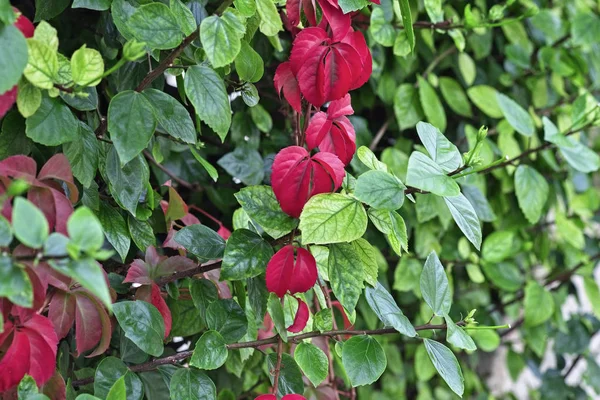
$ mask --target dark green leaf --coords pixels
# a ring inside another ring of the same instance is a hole
[[[99,160],[99,150],[98,141],[93,130],[86,124],[80,121],[79,124],[79,138],[63,145],[63,151],[68,159],[72,169],[73,174],[85,188],[90,186],[93,179],[95,178]]]
[[[239,229],[234,231],[228,240],[226,245],[221,268],[221,279],[226,280],[239,280],[257,276],[265,272],[266,265],[274,253],[271,246],[257,234],[249,230],[243,229]]]
[[[159,3],[151,3],[140,6],[131,16],[127,22],[127,28],[136,39],[147,44],[151,48],[164,50],[173,48],[180,44],[182,40],[182,34],[180,26],[175,16],[172,12],[166,5]]]
[[[159,357],[163,352],[163,339],[165,331],[164,321],[160,313],[152,304],[142,301],[125,301],[113,304],[113,310],[119,324],[125,332],[126,336],[136,344],[141,349],[152,356]]]
[[[205,332],[196,343],[193,355],[189,364],[200,369],[209,370],[217,369],[224,364],[228,356],[228,352],[225,340],[220,333],[214,330],[210,330]]]
[[[25,270],[14,264],[11,258],[2,254],[0,257],[0,298],[6,298],[13,303],[22,307],[32,307],[33,299],[33,288],[29,277]]]
[[[258,151],[244,147],[238,147],[232,152],[226,154],[218,160],[217,164],[227,171],[231,176],[247,185],[257,185],[263,182],[264,174],[264,165],[262,157]]]
[[[448,385],[453,392],[462,397],[464,390],[464,380],[460,366],[452,351],[442,344],[436,341],[428,339],[424,339],[424,344],[428,354],[433,364],[440,375]]]
[[[283,353],[282,356],[281,367],[279,377],[278,391],[277,394],[282,397],[287,394],[300,393],[304,393],[304,385],[302,377],[302,373],[295,360],[289,354]],[[277,354],[271,352],[267,357],[267,366],[269,371],[275,370],[277,363]],[[274,378],[272,374],[269,374],[269,378],[273,384]]]
[[[127,366],[122,361],[115,357],[106,357],[99,363],[94,376],[94,396],[105,399],[112,387],[118,379],[124,376],[126,393],[127,393],[127,400],[142,400],[144,392],[142,383],[136,374],[130,372]]]
[[[446,316],[450,310],[452,299],[448,279],[441,263],[436,253],[432,252],[428,257],[426,261],[421,275],[420,284],[421,292],[425,301],[437,316]]]
[[[43,96],[41,104],[36,113],[26,120],[26,135],[35,142],[48,146],[54,146],[69,142],[77,139],[79,130],[79,125],[77,120],[69,109],[63,102],[56,98],[51,98],[47,96]]]
[[[384,351],[380,344],[371,336],[362,335],[360,336],[354,336],[345,342],[342,351],[342,361],[347,374],[353,387],[367,385],[369,385],[378,380],[385,370],[387,365],[387,359]]]
[[[175,138],[187,143],[196,144],[196,131],[192,120],[188,112],[180,102],[166,93],[156,89],[145,89],[143,94],[152,106],[152,110],[159,125],[159,129],[162,129]]]
[[[177,232],[174,238],[176,242],[183,246],[184,248],[197,257],[202,260],[206,260],[217,259],[223,257],[225,246],[225,242],[216,232],[204,225],[198,224],[187,226]]]
[[[120,256],[122,261],[124,262],[131,244],[131,240],[125,220],[118,210],[101,201],[97,215],[101,223],[107,240],[114,248]]]
[[[246,333],[248,328],[248,323],[245,312],[233,299],[220,299],[210,304],[207,309],[206,316],[207,327],[220,333],[224,340],[228,343],[232,343],[237,341],[243,337]]]
[[[216,400],[216,388],[212,380],[203,373],[197,370],[187,368],[183,368],[178,370],[172,375],[170,383],[171,397],[172,400],[180,399],[199,400]]]
[[[123,208],[127,210],[134,216],[141,197],[146,190],[149,177],[149,168],[144,158],[140,155],[136,157],[128,163],[121,167],[117,151],[113,148],[108,151],[106,162],[106,174],[111,187],[111,192]]]
[[[133,241],[138,248],[144,252],[145,252],[147,247],[156,245],[156,239],[151,225],[146,221],[141,221],[130,215],[128,217],[128,227],[130,235]]]

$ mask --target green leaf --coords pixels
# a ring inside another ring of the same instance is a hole
[[[159,3],[151,3],[140,6],[131,16],[127,22],[127,27],[135,38],[142,42],[145,42],[150,48],[164,50],[171,49],[179,45],[182,40],[182,34],[180,26],[174,14],[165,4]]]
[[[69,218],[67,222],[67,230],[68,234],[71,239],[71,243],[77,245],[79,249],[80,249],[91,254],[99,250],[102,246],[104,242],[104,235],[101,223],[92,211],[86,207],[78,207],[75,211]]]
[[[354,246],[348,243],[338,243],[329,246],[328,267],[328,274],[333,292],[342,305],[348,312],[353,313],[361,293],[364,286],[363,282],[365,274],[358,254]]]
[[[365,281],[373,286],[377,285],[378,268],[377,259],[377,253],[373,246],[365,239],[361,238],[351,242],[356,252],[363,267]],[[316,257],[318,263],[318,258]]]
[[[370,4],[372,4],[367,0],[339,0],[338,3],[344,14],[346,14],[352,11],[356,11],[361,9]]]
[[[137,206],[140,201],[141,196],[145,193],[149,178],[149,168],[143,157],[139,155],[123,166],[121,166],[116,150],[114,147],[109,150],[106,161],[106,175],[111,188],[111,193],[121,206],[135,216]]]
[[[163,339],[165,331],[164,321],[158,310],[151,304],[144,301],[124,301],[113,304],[113,311],[121,328],[124,330],[126,336],[142,350],[147,353],[158,358],[163,352]]]
[[[467,86],[471,86],[475,80],[477,72],[475,63],[469,54],[463,52],[458,55],[458,65],[461,75],[465,82]]]
[[[220,279],[227,280],[240,280],[257,276],[264,273],[267,264],[274,253],[272,246],[259,235],[247,229],[238,229],[233,232],[226,243],[221,269]]]
[[[394,98],[394,113],[398,124],[402,130],[414,127],[425,116],[422,108],[417,89],[412,84],[404,83],[397,88]]]
[[[525,288],[524,305],[524,319],[526,327],[533,327],[541,324],[548,320],[554,313],[554,301],[550,292],[538,283],[535,281],[528,281]]]
[[[69,162],[73,174],[85,188],[89,188],[96,175],[99,161],[99,148],[98,141],[93,130],[85,123],[79,121],[79,138],[63,145],[63,151]]]
[[[18,399],[28,400],[33,396],[38,395],[39,391],[36,383],[32,376],[26,374],[21,380],[18,386]]]
[[[357,199],[377,209],[393,211],[399,209],[402,205],[404,201],[404,195],[405,185],[396,177],[384,171],[371,170],[364,173],[358,177],[354,193]]]
[[[232,343],[237,341],[242,338],[246,334],[248,327],[248,322],[244,310],[232,299],[220,299],[210,304],[207,309],[206,318],[206,322],[208,327],[220,333],[224,340],[228,343]]]
[[[191,35],[197,29],[197,25],[196,20],[192,12],[182,0],[170,0],[170,8],[179,24],[183,33],[187,36]]]
[[[217,259],[223,257],[225,246],[225,240],[213,230],[204,225],[199,224],[195,224],[184,227],[176,233],[174,240],[188,251],[197,257],[202,260],[208,260]]]
[[[23,117],[27,118],[33,115],[41,105],[42,97],[42,93],[40,89],[31,84],[27,82],[23,82],[23,83],[19,85],[17,95],[17,106],[19,111]]]
[[[484,260],[493,263],[501,262],[513,254],[513,248],[514,232],[508,231],[496,231],[486,237],[482,249],[482,256]]]
[[[525,165],[519,165],[516,170],[515,175],[515,190],[519,206],[530,223],[534,224],[538,222],[542,214],[543,209],[549,194],[549,187],[546,179],[532,167]]]
[[[378,160],[374,153],[366,146],[362,146],[358,148],[358,149],[356,154],[360,161],[367,167],[372,170],[377,170],[386,172],[390,171],[387,165]]]
[[[107,309],[111,311],[112,305],[112,300],[108,288],[106,284],[105,273],[100,264],[95,259],[88,257],[76,260],[66,260],[54,261],[49,264],[59,272],[73,279],[103,302]]]
[[[456,170],[464,165],[461,154],[457,147],[453,144],[434,126],[430,124],[422,122],[419,122],[416,127],[419,138],[427,150],[431,159],[441,167],[446,172],[451,172]]]
[[[17,28],[12,25],[4,25],[0,27],[0,93],[6,92],[19,82],[21,76],[28,63],[28,51],[27,42],[22,34]]]
[[[409,158],[406,182],[409,185],[440,196],[458,196],[460,193],[460,189],[456,181],[447,175],[441,167],[428,157],[422,153],[418,152],[413,152]]]
[[[198,279],[196,280],[192,280],[190,284],[190,292],[193,302],[194,306],[198,309],[203,320],[205,320],[206,314],[206,310],[210,304],[218,299],[218,292],[216,287],[214,283],[207,279]]]
[[[217,68],[226,66],[233,62],[240,50],[241,46],[241,39],[245,32],[245,27],[235,14],[230,12],[226,12],[219,16],[214,15],[204,19],[200,26],[200,36],[202,44],[207,56],[213,67]]]
[[[117,380],[111,388],[108,393],[106,399],[109,400],[126,400],[126,395],[125,376],[123,376]]]
[[[277,239],[292,231],[297,225],[297,221],[283,212],[280,207],[271,187],[262,185],[250,186],[242,189],[234,195],[245,212],[263,228],[266,233],[275,239]]]
[[[485,85],[479,85],[469,88],[467,91],[467,95],[476,106],[488,116],[494,118],[502,118],[504,115],[500,107],[496,96],[497,92],[493,87]]]
[[[393,249],[398,255],[402,255],[402,249],[408,252],[408,239],[406,225],[403,218],[396,212],[382,211],[370,209],[368,213],[369,217],[377,229],[381,232],[385,234]]]
[[[378,282],[375,288],[367,287],[365,291],[365,296],[368,303],[379,319],[383,322],[385,326],[391,326],[399,332],[404,335],[411,337],[417,336],[417,333],[408,318],[405,316],[397,305],[391,294]]]
[[[444,98],[449,107],[455,112],[460,115],[468,118],[472,118],[472,109],[468,99],[462,87],[455,79],[448,77],[440,77],[439,82],[441,91]]]
[[[579,171],[585,173],[596,171],[600,168],[600,156],[595,152],[573,137],[567,137],[560,133],[555,125],[545,116],[543,119],[545,141],[546,140],[557,145],[562,156],[568,162],[570,166]]]
[[[12,229],[10,224],[6,218],[0,215],[0,247],[8,247],[12,241],[13,240],[13,236]]]
[[[153,112],[153,107],[143,94],[130,90],[121,92],[112,98],[108,110],[108,129],[115,148],[119,156],[121,166],[124,166],[132,160],[146,148],[157,126],[157,122]]]
[[[600,316],[600,290],[597,283],[593,277],[583,277],[584,290],[589,301],[592,307],[592,310],[595,316]]]
[[[38,249],[42,247],[49,234],[49,226],[45,216],[40,209],[31,202],[21,197],[16,197],[14,201],[12,212],[12,220],[15,237],[23,244],[31,248]]]
[[[390,47],[393,46],[396,38],[396,32],[394,28],[386,17],[385,13],[382,7],[374,7],[371,14],[369,30],[376,42],[386,47]],[[411,47],[409,43],[409,53]]]
[[[447,341],[453,345],[459,348],[470,351],[475,351],[477,348],[473,340],[463,329],[453,322],[449,316],[445,316],[445,320],[447,327]]]
[[[57,52],[45,44],[35,39],[27,39],[28,53],[27,65],[23,72],[24,75],[33,85],[43,89],[49,89],[53,88],[54,82],[57,77],[59,68]]]
[[[533,135],[535,132],[535,127],[532,119],[528,112],[524,109],[516,102],[509,97],[501,93],[496,93],[496,97],[498,104],[509,124],[518,132],[523,135],[528,137]]]
[[[449,313],[452,302],[452,297],[448,280],[444,268],[435,252],[431,252],[427,258],[420,279],[420,287],[423,298],[437,316],[444,316]]]
[[[215,182],[217,181],[219,176],[218,172],[214,166],[213,166],[199,154],[193,146],[189,146],[188,148],[189,148],[193,156],[202,166],[213,180]]]
[[[130,249],[131,241],[125,220],[119,211],[106,203],[101,201],[97,215],[102,225],[103,230],[107,240],[112,245],[119,255],[123,263]]]
[[[582,45],[589,46],[595,43],[597,38],[600,34],[600,18],[594,13],[584,11],[582,8],[575,16],[571,23],[571,37],[572,35],[574,45]]]
[[[214,330],[210,330],[205,332],[196,343],[192,357],[189,364],[199,369],[212,370],[221,367],[226,361],[228,354],[227,346],[225,340],[220,333]]]
[[[287,331],[285,322],[285,318],[283,308],[280,300],[274,293],[270,293],[267,302],[267,309],[270,316],[274,324],[275,328],[277,332],[281,337],[284,342],[287,342]]]
[[[181,103],[168,94],[160,90],[150,88],[143,91],[143,94],[151,105],[151,109],[159,125],[158,126],[160,130],[163,130],[173,137],[186,143],[195,144],[197,140],[195,127],[189,113]]]
[[[294,354],[294,359],[302,371],[310,381],[314,387],[318,387],[328,376],[328,359],[324,352],[318,347],[310,343],[304,342],[295,347]]]
[[[75,94],[71,94],[64,92],[60,91],[60,97],[70,106],[78,110],[83,111],[91,111],[95,110],[98,104],[98,95],[95,87],[86,87],[79,93]]]
[[[53,18],[61,13],[67,8],[69,4],[69,0],[36,0],[35,3],[36,4],[35,11],[36,9],[34,22],[38,22],[41,20],[49,20]]]
[[[302,373],[295,360],[289,354],[283,353],[282,356],[281,367],[279,375],[277,396],[280,398],[287,394],[302,393],[304,392],[304,385],[302,377]],[[271,352],[267,357],[267,367],[270,372],[275,369],[277,365],[277,354]],[[274,380],[273,374],[269,374],[269,378],[272,384]]]
[[[97,50],[87,48],[84,44],[82,47],[74,52],[71,59],[71,69],[73,82],[79,85],[86,86],[95,86],[99,84],[104,70],[104,64],[102,56]]]
[[[261,57],[246,41],[242,41],[240,51],[235,59],[235,68],[241,80],[249,82],[258,82],[262,77],[264,73],[264,63]]]
[[[261,132],[268,133],[270,132],[273,126],[273,122],[271,117],[268,111],[266,111],[262,105],[258,104],[250,109],[250,115],[252,120],[257,127]]]
[[[111,356],[103,359],[97,366],[94,376],[94,382],[93,387],[95,396],[102,399],[106,398],[110,390],[118,379],[124,377],[126,391],[128,400],[140,400],[143,398],[144,390],[142,382],[136,374],[131,372],[123,362],[117,358]]]
[[[444,197],[444,200],[451,213],[454,220],[470,242],[479,250],[481,246],[482,238],[482,234],[479,219],[473,207],[467,198],[464,195],[460,194],[458,196],[448,197]]]
[[[71,8],[85,8],[97,11],[104,11],[109,9],[111,4],[112,0],[74,0]]]
[[[33,288],[29,277],[25,270],[15,265],[9,256],[4,255],[0,255],[0,298],[6,298],[18,306],[30,308],[33,304]]]
[[[232,177],[238,179],[248,186],[262,183],[264,176],[264,163],[260,153],[256,150],[245,147],[237,147],[234,151],[226,154],[217,161],[217,164],[227,171]]]
[[[374,337],[363,335],[352,337],[344,343],[342,351],[342,362],[351,384],[354,387],[358,386],[369,385],[378,380],[385,370],[387,365],[387,360],[384,350]]]
[[[79,126],[78,121],[66,105],[58,99],[48,97],[44,95],[40,106],[34,114],[26,120],[26,135],[35,142],[48,146],[56,146],[77,139]]]
[[[148,221],[143,221],[139,220],[130,214],[128,217],[128,227],[130,235],[133,240],[135,244],[142,252],[146,251],[147,247],[156,245],[156,239],[152,227]]]
[[[278,12],[273,0],[256,0],[256,6],[258,14],[260,17],[260,23],[259,28],[262,33],[267,36],[273,36],[277,35],[279,31],[283,30],[281,19],[279,16]]]
[[[420,100],[426,117],[429,122],[442,131],[445,131],[447,122],[445,112],[442,104],[435,90],[428,81],[419,76],[418,77],[418,91]],[[400,0],[404,2],[408,0]]]
[[[335,193],[329,194],[320,194],[312,197],[306,204],[301,214],[299,227],[302,232],[302,244],[322,244],[346,242],[358,239],[365,233],[367,226],[367,215],[363,206],[360,202],[349,196]]]
[[[170,383],[171,399],[174,400],[178,399],[201,400],[215,400],[217,397],[216,388],[212,380],[205,374],[198,370],[187,368],[180,368],[171,377]]]
[[[231,124],[231,110],[229,100],[223,80],[215,71],[208,67],[204,66],[194,66],[187,69],[185,79],[185,91],[187,96],[193,104],[199,118],[209,126],[224,140]]]
[[[434,340],[428,339],[424,339],[424,344],[428,354],[433,364],[440,375],[448,385],[453,392],[462,397],[464,390],[464,380],[460,366],[452,351],[442,344]]]
[[[400,9],[402,18],[402,22],[412,51],[414,51],[415,45],[415,36],[413,27],[412,16],[410,7],[409,0],[399,0]],[[441,128],[441,126],[440,129],[445,130]]]

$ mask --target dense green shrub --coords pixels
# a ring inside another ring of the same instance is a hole
[[[133,0],[20,0],[0,0],[0,247],[0,397],[24,399],[304,399],[422,399],[510,397],[511,387],[490,388],[488,364],[505,366],[514,382],[527,369],[542,382],[528,391],[531,398],[560,399],[600,396],[600,369],[588,345],[600,326],[600,291],[593,274],[599,255],[600,176],[598,91],[600,87],[600,4],[596,1],[509,0],[505,2],[442,0]],[[590,301],[594,313],[562,311],[570,294],[581,304]],[[587,365],[579,386],[564,383],[579,362]],[[556,354],[556,367],[540,367],[545,352]]]

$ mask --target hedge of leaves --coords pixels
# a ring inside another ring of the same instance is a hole
[[[489,387],[491,359],[515,381],[528,369],[541,383],[528,389],[530,398],[562,399],[600,396],[600,369],[589,343],[600,327],[600,292],[593,270],[600,257],[600,148],[598,95],[600,88],[600,3],[593,1],[508,0],[503,2],[447,0],[41,0],[0,3],[0,397],[10,399],[325,399],[430,399],[509,397],[510,387]],[[562,311],[572,301],[591,305],[592,313]],[[576,384],[569,378],[579,363],[587,365]],[[552,367],[542,367],[542,360],[549,351],[557,358]]]

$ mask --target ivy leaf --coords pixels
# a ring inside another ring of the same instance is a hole
[[[550,292],[538,283],[534,281],[529,281],[525,287],[524,306],[524,311],[525,325],[531,327],[542,324],[552,316],[554,312],[554,301]]]
[[[479,219],[473,207],[467,198],[464,195],[460,194],[458,196],[448,197],[444,197],[444,200],[458,226],[472,244],[479,250],[481,246],[482,238],[482,234]]]
[[[225,340],[220,333],[214,330],[210,330],[205,332],[196,343],[192,357],[189,364],[199,369],[212,370],[221,367],[225,362],[228,355],[228,351]]]
[[[470,351],[475,351],[477,348],[472,338],[460,327],[452,321],[450,317],[446,315],[445,320],[447,327],[447,341],[453,345],[459,348]]]
[[[174,14],[165,4],[159,3],[149,3],[141,6],[132,14],[127,22],[127,28],[136,39],[147,44],[150,48],[164,50],[171,49],[179,45],[182,40],[182,34],[180,26]]]
[[[419,122],[416,127],[419,138],[427,150],[431,159],[435,162],[447,173],[456,170],[464,165],[461,153],[456,146],[449,141],[436,127],[430,124],[422,122]]]
[[[144,301],[123,301],[113,305],[113,311],[121,328],[125,331],[125,335],[143,351],[153,356],[158,357],[163,353],[163,339],[165,331],[164,321],[159,311],[152,305]]]
[[[9,90],[18,83],[24,70],[28,64],[28,49],[27,42],[21,32],[14,26],[10,24],[5,24],[0,29],[0,93],[4,93]]]
[[[432,251],[426,260],[421,276],[420,283],[421,292],[425,301],[437,316],[446,316],[450,310],[452,299],[448,279],[441,263],[436,253]]]
[[[358,239],[365,233],[367,226],[367,215],[363,206],[360,202],[349,196],[341,194],[332,193],[330,194],[322,194],[312,197],[305,205],[301,215],[299,227],[302,232],[302,240],[303,244],[322,244],[346,242]]]
[[[353,387],[367,385],[369,385],[378,380],[385,370],[387,365],[387,359],[384,350],[377,340],[370,336],[363,335],[352,337],[344,343],[342,350],[342,363]]]
[[[364,271],[360,262],[360,258],[355,249],[350,243],[338,243],[329,246],[328,269],[328,274],[333,292],[344,308],[351,314],[354,310],[364,286]]]
[[[218,68],[226,66],[233,62],[240,50],[241,46],[241,39],[245,32],[245,27],[235,14],[227,11],[220,16],[213,15],[204,19],[200,26],[200,37],[205,51],[213,67]]]
[[[269,235],[275,239],[277,239],[291,232],[297,225],[297,221],[283,212],[270,186],[257,185],[240,189],[241,190],[234,195],[244,210],[252,220],[256,221],[264,230]]]
[[[289,354],[283,353],[282,355],[281,368],[279,375],[277,396],[282,397],[288,394],[300,393],[304,393],[304,385],[302,377],[302,373],[295,360]],[[267,364],[268,370],[273,370],[277,364],[277,354],[271,352],[267,357]],[[269,374],[269,378],[272,384],[274,379],[273,374]]]
[[[220,278],[224,280],[240,280],[260,275],[264,272],[267,264],[273,255],[273,248],[261,236],[247,229],[237,229],[232,234],[226,243],[221,270]]]
[[[79,124],[67,105],[58,99],[43,95],[41,104],[35,113],[26,120],[26,135],[35,142],[48,146],[55,146],[75,140],[78,136]]]
[[[328,359],[324,352],[318,347],[310,343],[304,342],[295,347],[294,354],[294,358],[302,371],[307,377],[313,385],[314,387],[318,387],[320,383],[326,379],[328,374]]]
[[[521,134],[528,137],[532,136],[535,132],[535,127],[532,119],[528,112],[524,109],[516,102],[509,97],[501,93],[496,93],[497,102],[504,116],[512,127]]]
[[[409,158],[406,182],[409,185],[440,196],[458,196],[460,193],[460,189],[456,181],[447,175],[441,167],[428,157],[422,153],[418,152],[413,152]]]
[[[156,128],[157,122],[153,112],[153,105],[140,93],[130,90],[121,92],[112,98],[108,110],[108,129],[115,148],[119,156],[121,166],[123,166],[132,160],[146,148]]]
[[[246,333],[248,328],[248,323],[246,315],[243,309],[232,299],[221,299],[211,303],[207,308],[206,317],[206,323],[209,329],[219,332],[223,338],[228,343],[232,343],[237,341],[243,337]]]
[[[187,96],[193,104],[199,118],[215,131],[223,142],[231,124],[231,110],[229,100],[223,80],[215,71],[208,67],[204,66],[193,66],[187,69],[185,77],[185,91]]]
[[[392,211],[399,209],[404,204],[404,191],[406,187],[398,178],[386,172],[382,171],[372,170],[364,173],[359,176],[356,183],[354,194],[358,199],[376,209]]]
[[[201,260],[207,260],[218,259],[222,257],[225,249],[225,240],[213,230],[204,225],[198,224],[194,224],[185,227],[178,231],[175,236],[175,241]]]
[[[188,112],[182,104],[170,95],[160,90],[150,88],[146,89],[142,92],[152,106],[151,109],[158,123],[158,127],[166,132],[173,137],[186,143],[195,144],[197,140],[194,124]]]
[[[515,190],[519,206],[530,223],[534,224],[538,222],[540,218],[549,193],[549,187],[545,178],[532,167],[525,165],[519,165],[516,170],[515,175]]]
[[[464,380],[460,366],[452,351],[442,344],[434,340],[428,339],[424,339],[424,344],[428,354],[433,364],[438,372],[454,393],[461,397],[464,392]]]
[[[17,197],[14,201],[12,212],[12,218],[15,237],[22,243],[28,247],[35,249],[41,248],[49,235],[49,226],[45,216],[40,209],[31,202],[21,197]]]
[[[418,91],[420,100],[426,117],[429,122],[442,131],[445,131],[447,122],[444,108],[435,90],[428,81],[419,76],[418,77]],[[408,0],[400,0],[404,2]]]
[[[391,294],[378,282],[375,288],[367,287],[365,291],[365,296],[368,303],[379,319],[383,322],[385,326],[391,326],[399,332],[404,335],[411,337],[417,336],[417,333],[408,318],[405,316],[397,305]]]

